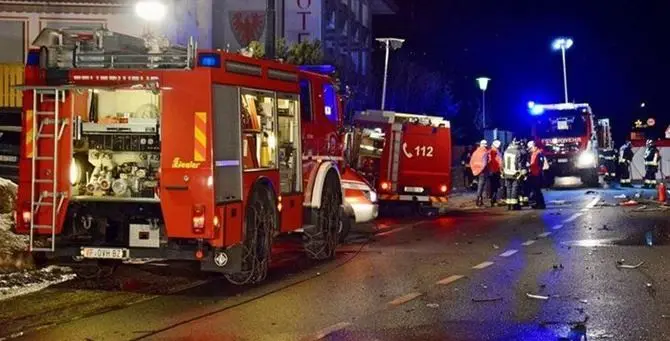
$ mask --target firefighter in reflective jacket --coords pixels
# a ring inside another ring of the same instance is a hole
[[[519,142],[515,139],[505,151],[503,157],[503,175],[506,185],[506,202],[508,210],[520,210],[520,193],[519,193],[521,178],[526,176],[526,170],[522,158],[522,154]]]
[[[478,148],[474,151],[470,160],[470,167],[474,176],[476,177],[478,182],[477,191],[477,197],[476,206],[483,206],[483,195],[486,188],[488,175],[489,153],[487,146],[488,145],[486,140],[481,140]]]
[[[526,170],[526,174],[522,175],[519,179],[519,202],[521,206],[529,206],[529,196],[530,192],[528,184],[528,177],[527,172],[529,165],[529,154],[526,148],[528,141],[524,139],[520,141],[519,149],[521,154],[520,158],[523,170]]]
[[[631,177],[631,173],[630,168],[634,154],[632,148],[632,144],[630,141],[626,141],[619,149],[619,167],[620,185],[623,187],[632,187]]]
[[[611,148],[607,148],[600,153],[599,157],[602,158],[601,164],[605,167],[606,171],[604,177],[604,181],[612,181],[616,179],[616,160],[617,158],[615,150]]]
[[[533,208],[540,209],[545,209],[546,207],[542,191],[542,175],[545,164],[545,159],[540,148],[535,145],[534,141],[528,141],[528,148],[530,153],[529,170],[528,184],[530,191],[530,196],[534,203]]]
[[[657,183],[656,178],[656,173],[658,172],[658,168],[660,160],[660,155],[659,151],[652,140],[647,140],[645,154],[644,153],[645,168],[645,172],[644,183],[643,188],[655,188]]]

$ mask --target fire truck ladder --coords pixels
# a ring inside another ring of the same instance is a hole
[[[68,123],[66,119],[60,117],[60,104],[65,98],[63,91],[57,88],[39,88],[34,90],[33,102],[34,116],[32,122],[32,142],[31,209],[29,247],[30,251],[54,252],[55,248],[55,233],[57,216],[62,206],[66,193],[58,193],[58,144],[62,136],[65,127]],[[46,229],[51,233],[51,242],[49,247],[35,245],[35,231],[40,231],[42,235]],[[41,224],[35,221],[41,208],[46,210],[47,206],[51,208],[49,224]],[[39,143],[44,140],[53,140],[53,152],[44,154],[40,154]],[[54,107],[53,111],[40,111],[41,103],[50,102],[49,96],[53,96]],[[37,172],[38,161],[46,162],[50,166],[40,167],[40,174],[47,174],[44,178]],[[43,185],[50,190],[40,191],[36,201],[37,192]],[[51,129],[44,129],[51,126]]]

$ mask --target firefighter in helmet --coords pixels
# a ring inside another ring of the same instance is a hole
[[[522,158],[522,148],[518,140],[515,138],[509,146],[504,152],[503,163],[503,175],[506,185],[506,202],[508,210],[520,210],[521,208],[519,199],[520,195],[519,191],[520,187],[521,178],[526,175],[526,170]]]
[[[499,198],[498,195],[500,190],[501,184],[502,159],[500,150],[501,146],[501,141],[497,140],[492,141],[492,146],[489,152],[489,196],[491,203],[491,207],[495,207]]]
[[[540,148],[536,145],[534,141],[529,141],[527,145],[530,154],[529,163],[529,169],[528,184],[530,191],[530,196],[534,202],[533,208],[538,209],[545,209],[546,207],[544,197],[542,191],[542,175],[545,164],[545,159]]]
[[[522,139],[519,144],[520,156],[521,163],[522,167],[525,171],[523,175],[519,177],[518,183],[519,189],[518,191],[519,195],[519,204],[524,207],[529,205],[529,198],[530,192],[528,184],[528,177],[529,157],[529,153],[525,146],[529,143],[527,139]]]
[[[613,148],[608,147],[602,151],[599,155],[601,159],[601,165],[603,165],[606,171],[605,170],[604,180],[607,182],[614,181],[616,178],[616,161],[617,157],[616,152]]]
[[[660,159],[660,155],[659,151],[655,145],[654,141],[650,139],[646,143],[646,148],[644,156],[645,168],[645,172],[644,183],[643,188],[648,188],[652,189],[656,187],[657,182],[656,178],[656,174],[658,170]]]
[[[489,171],[489,152],[487,148],[488,144],[486,140],[481,140],[478,148],[474,151],[470,160],[470,166],[473,173],[473,176],[477,177],[477,193],[476,206],[483,206],[483,195],[486,188]]]
[[[632,149],[632,145],[631,141],[627,141],[619,148],[619,159],[618,157],[619,167],[620,185],[623,187],[632,187],[631,177],[631,173],[630,168],[634,154]]]

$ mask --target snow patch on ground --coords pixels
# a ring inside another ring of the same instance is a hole
[[[66,267],[50,266],[37,270],[29,270],[5,274],[0,274],[0,301],[14,297],[42,290],[50,286],[74,279],[77,275],[72,273],[72,269]]]

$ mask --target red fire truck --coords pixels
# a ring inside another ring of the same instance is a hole
[[[599,145],[596,122],[590,106],[586,103],[577,104],[573,103],[541,104],[530,102],[528,107],[533,118],[532,137],[542,147],[549,165],[548,176],[550,185],[553,185],[553,178],[565,176],[579,176],[584,184],[591,187],[599,186],[598,153]]]
[[[354,147],[350,149],[350,162],[378,191],[380,204],[405,203],[416,203],[422,212],[426,209],[443,206],[447,201],[447,196],[451,187],[451,145],[450,122],[438,117],[383,111],[368,110],[354,114],[354,132],[348,142]]]
[[[213,50],[197,50],[193,43],[185,48],[167,45],[156,39],[137,38],[104,30],[91,31],[46,29],[41,32],[27,58],[22,138],[17,209],[17,232],[30,235],[30,251],[81,260],[149,258],[199,261],[203,270],[221,272],[234,284],[258,282],[266,277],[273,238],[279,234],[303,229],[306,254],[313,259],[329,259],[335,254],[342,212],[343,194],[340,178],[343,133],[338,95],[329,77],[299,70],[294,66]]]

